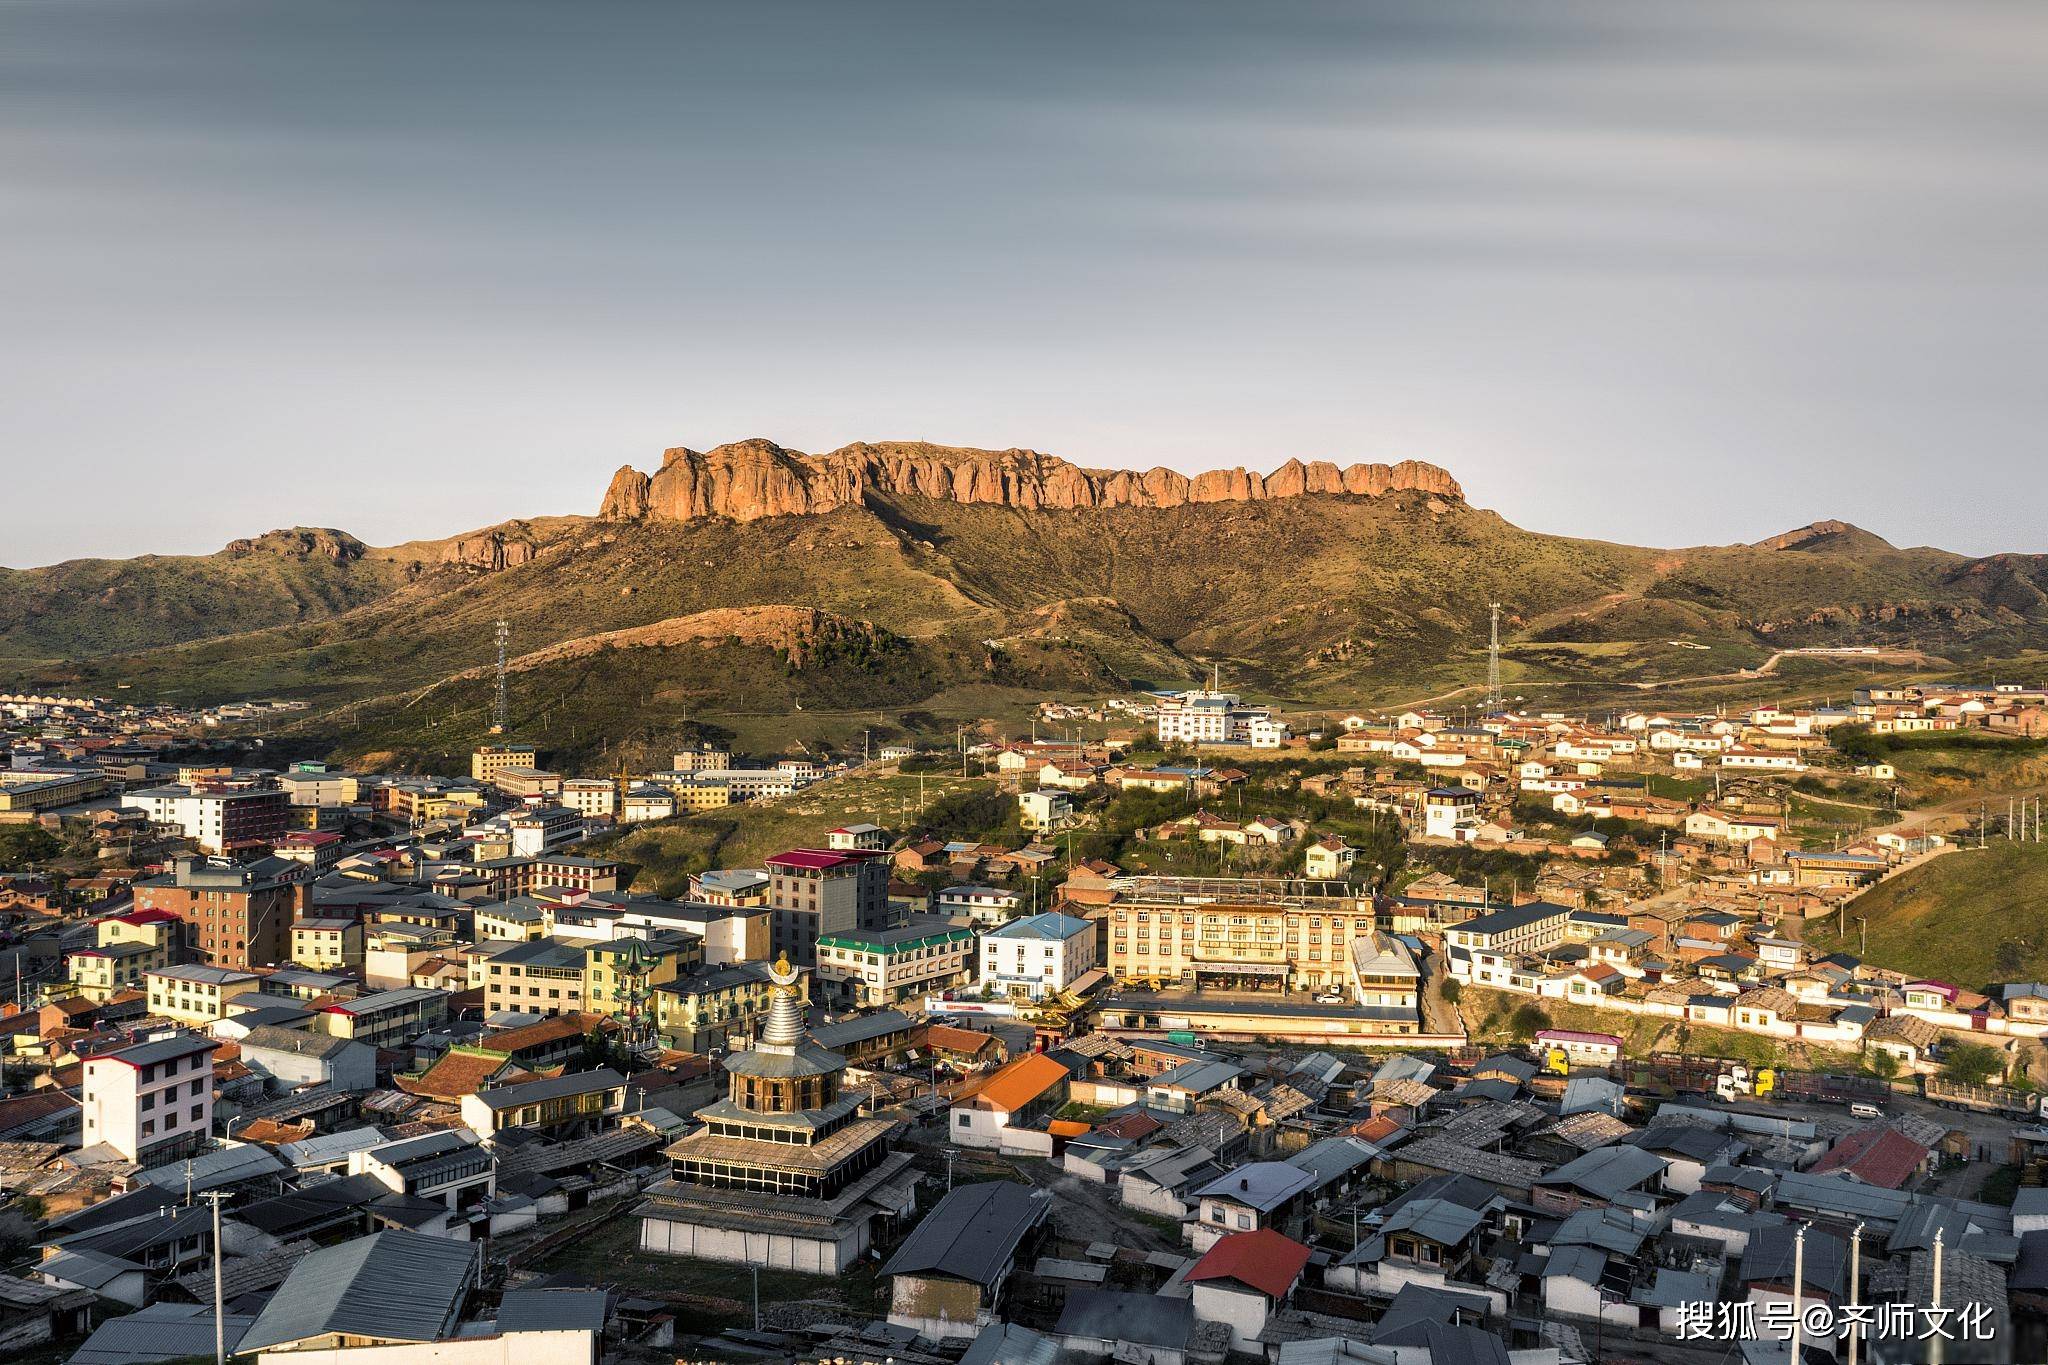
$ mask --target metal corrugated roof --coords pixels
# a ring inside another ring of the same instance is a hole
[[[479,1249],[471,1244],[394,1229],[317,1251],[301,1260],[263,1309],[241,1342],[245,1352],[342,1332],[382,1341],[434,1341],[448,1334],[476,1277]]]
[[[993,1181],[960,1187],[941,1200],[915,1229],[883,1268],[883,1274],[937,1274],[987,1286],[995,1283],[1009,1266],[1025,1236],[1048,1216],[1049,1200],[1026,1186],[1007,1181]]]

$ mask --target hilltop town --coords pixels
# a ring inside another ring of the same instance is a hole
[[[2048,1326],[2048,1130],[2038,1116],[2048,993],[2023,926],[1991,950],[1999,979],[1933,974],[1866,944],[1870,898],[1932,872],[2036,853],[2038,800],[1961,800],[1927,756],[2027,756],[2048,736],[2048,690],[2015,685],[1866,687],[1840,703],[1567,715],[1512,706],[1304,712],[1254,702],[1210,686],[1041,703],[1023,736],[961,730],[949,750],[890,743],[843,755],[744,755],[693,740],[651,771],[561,772],[537,742],[497,736],[455,773],[378,773],[319,759],[264,765],[264,742],[290,704],[185,709],[48,693],[1,696],[0,913],[7,946],[0,1177],[10,1254],[0,1334],[53,1360],[143,1363],[224,1349],[274,1362],[308,1350],[421,1361],[471,1349],[581,1360],[723,1359],[1456,1361],[1723,1357],[1747,1322],[1751,1359],[1786,1353],[1795,1305],[1805,1343],[1907,1359],[1926,1321],[1898,1308],[1949,1308],[1948,1360],[2005,1359]]]

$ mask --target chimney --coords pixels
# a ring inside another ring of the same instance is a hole
[[[1241,1178],[1240,1183],[1241,1190],[1245,1191],[1249,1191],[1249,1182],[1248,1178]]]

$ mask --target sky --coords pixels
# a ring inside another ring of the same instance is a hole
[[[593,512],[616,466],[758,435],[805,451],[885,438],[1043,450],[1096,468],[1424,459],[1451,469],[1474,502],[1536,530],[1663,546],[1749,541],[1826,516],[1956,551],[2048,550],[2048,174],[2048,8],[2031,2],[1458,0],[979,4],[628,0],[0,0],[0,564],[211,549],[277,525],[334,525],[375,544],[451,534],[515,516]]]

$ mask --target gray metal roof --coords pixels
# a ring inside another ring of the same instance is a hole
[[[476,1098],[494,1112],[551,1099],[584,1094],[624,1086],[625,1078],[609,1068],[600,1068],[594,1071],[571,1073],[560,1076],[492,1088],[477,1092]]]
[[[325,1059],[364,1045],[349,1039],[267,1024],[260,1024],[249,1029],[240,1045],[245,1050],[268,1051]]]
[[[191,1033],[181,1033],[168,1037],[155,1039],[110,1052],[97,1054],[96,1058],[112,1058],[133,1065],[140,1066],[186,1056],[201,1051],[210,1051],[219,1047],[219,1043],[205,1036]]]
[[[957,1365],[1055,1365],[1062,1353],[1058,1343],[1029,1329],[997,1321],[984,1329],[961,1357]]]
[[[512,1289],[504,1292],[495,1325],[500,1334],[523,1331],[582,1330],[603,1333],[609,1311],[609,1294],[603,1289],[550,1288],[546,1289]]]
[[[1381,1148],[1355,1136],[1337,1135],[1316,1142],[1287,1159],[1289,1163],[1310,1173],[1318,1189],[1362,1167],[1381,1154]]]
[[[1667,1165],[1663,1159],[1638,1147],[1617,1145],[1589,1152],[1537,1180],[1538,1185],[1569,1185],[1600,1198],[1611,1198],[1623,1191],[1634,1188],[1662,1174]]]
[[[910,1274],[941,1275],[991,1287],[1007,1272],[1023,1239],[1048,1216],[1049,1199],[1026,1186],[1007,1181],[991,1181],[957,1188],[940,1201],[915,1229],[883,1268],[884,1275]]]
[[[448,1336],[477,1274],[479,1250],[475,1245],[394,1229],[317,1251],[301,1259],[243,1337],[242,1350],[249,1351],[340,1333],[386,1341],[435,1341]]]
[[[1606,1253],[1589,1247],[1567,1246],[1553,1250],[1544,1267],[1541,1278],[1569,1277],[1591,1284],[1598,1284],[1608,1262]]]
[[[1231,1170],[1196,1191],[1196,1196],[1225,1198],[1263,1212],[1276,1208],[1315,1183],[1315,1177],[1299,1167],[1283,1162],[1255,1162]]]
[[[194,1190],[203,1190],[284,1173],[289,1167],[268,1148],[254,1144],[238,1144],[202,1152],[185,1161],[179,1161],[138,1172],[136,1178],[143,1183],[169,1190],[182,1190],[189,1179]]]
[[[1386,1220],[1381,1229],[1382,1234],[1405,1231],[1442,1245],[1458,1245],[1485,1221],[1485,1213],[1438,1197],[1408,1202]]]
[[[215,1349],[215,1326],[211,1306],[154,1303],[126,1316],[114,1317],[100,1324],[68,1361],[67,1365],[139,1365],[185,1358],[211,1357]],[[227,1314],[224,1320],[226,1349],[235,1354],[253,1319],[247,1315]]]
[[[144,1267],[122,1258],[90,1251],[61,1251],[34,1266],[34,1271],[87,1289],[98,1290],[125,1274],[144,1271]]]
[[[1106,1290],[1070,1289],[1054,1333],[1061,1337],[1078,1337],[1184,1351],[1195,1324],[1191,1299]]]

